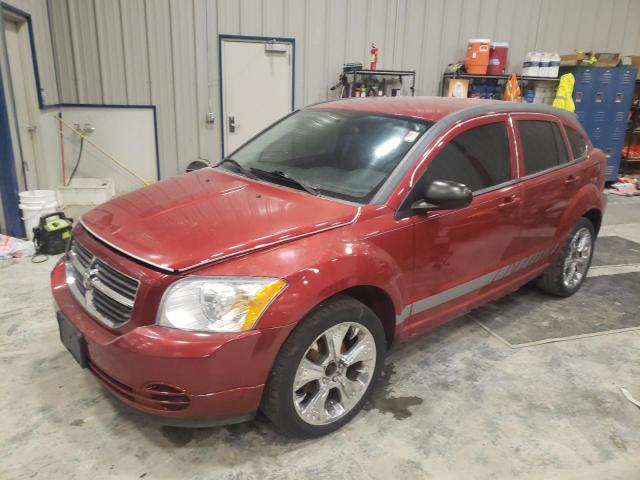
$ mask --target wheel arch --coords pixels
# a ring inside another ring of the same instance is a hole
[[[596,208],[592,208],[585,212],[581,217],[587,218],[593,225],[596,236],[598,235],[601,226],[602,220],[602,211]]]
[[[394,304],[389,294],[381,288],[371,285],[360,285],[348,288],[337,293],[333,296],[342,295],[346,295],[364,304],[374,312],[382,324],[384,330],[387,343],[387,347],[390,347],[395,337],[396,327],[396,316]]]
[[[594,226],[595,233],[597,234],[601,225],[602,219],[602,214],[605,202],[603,195],[594,184],[589,184],[584,186],[572,196],[563,214],[556,231],[555,240],[556,246],[561,246],[565,237],[579,219],[583,217],[589,219]]]

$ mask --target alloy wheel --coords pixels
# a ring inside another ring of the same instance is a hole
[[[376,361],[376,346],[374,338],[370,331],[360,323],[344,322],[331,327],[317,337],[307,349],[297,369],[293,384],[293,400],[296,411],[303,421],[313,425],[324,425],[332,423],[341,418],[353,409],[364,395],[375,371]]]
[[[570,289],[574,288],[582,281],[588,270],[592,247],[592,237],[590,231],[586,228],[580,228],[570,240],[569,247],[565,260],[563,270],[563,281],[565,286]]]

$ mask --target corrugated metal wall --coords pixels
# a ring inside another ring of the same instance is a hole
[[[162,172],[164,177],[183,171],[187,164],[198,157],[218,160],[220,153],[218,74],[218,33],[294,37],[296,41],[296,107],[327,99],[328,87],[336,81],[342,62],[367,60],[370,41],[376,42],[380,49],[380,68],[404,68],[418,70],[416,91],[420,96],[437,94],[440,77],[446,64],[463,57],[467,38],[480,36],[510,43],[510,62],[517,69],[526,51],[537,49],[567,53],[576,48],[640,54],[640,0],[349,0],[47,0],[60,99],[65,102],[157,104]],[[44,70],[47,89],[57,86],[50,67]],[[205,124],[205,114],[211,110],[216,113],[216,125]],[[21,0],[39,9],[44,7],[35,0]]]

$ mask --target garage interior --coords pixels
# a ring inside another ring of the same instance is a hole
[[[640,0],[531,0],[527,2],[496,0],[2,0],[0,20],[0,343],[0,370],[7,382],[0,396],[5,409],[0,422],[0,478],[328,478],[617,479],[640,478],[640,319],[637,308],[640,284]],[[528,286],[394,349],[386,359],[381,379],[364,410],[336,433],[313,440],[300,440],[281,436],[264,416],[238,425],[195,429],[161,426],[136,416],[109,395],[93,376],[79,368],[60,341],[51,295],[50,273],[61,254],[33,258],[33,230],[42,215],[62,210],[71,219],[116,196],[218,161],[280,117],[311,104],[350,96],[456,96],[504,100],[507,89],[516,101],[555,104],[561,74],[576,77],[572,95],[576,113],[595,146],[607,153],[607,206],[587,281],[575,296],[556,300]],[[471,39],[494,51],[482,73],[472,73],[464,61]]]

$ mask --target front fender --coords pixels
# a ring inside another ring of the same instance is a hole
[[[392,301],[396,315],[400,314],[407,301],[403,292],[408,292],[408,276],[390,253],[379,247],[367,242],[341,242],[320,252],[316,255],[312,266],[302,268],[285,277],[289,285],[279,301],[270,308],[270,312],[261,319],[259,327],[264,328],[298,322],[323,301],[349,288],[364,286],[374,287],[384,292]]]
[[[403,307],[408,303],[405,292],[409,292],[413,258],[413,236],[411,232],[412,225],[408,224],[404,229],[386,230],[374,235],[363,235],[352,231],[338,230],[297,240],[277,247],[261,251],[202,269],[197,274],[202,275],[267,276],[286,279],[288,286],[278,298],[272,303],[259,321],[257,328],[275,328],[297,323],[321,302],[347,289],[358,286],[368,286],[378,288],[391,299],[396,315],[400,315]]]

